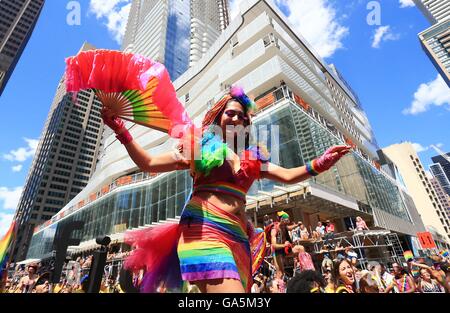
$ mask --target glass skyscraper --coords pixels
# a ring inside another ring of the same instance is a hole
[[[204,1],[200,0],[134,0],[132,4],[122,47],[126,51],[140,54],[158,61],[164,64],[169,72],[171,79],[175,80],[188,69],[190,64],[199,59],[211,46],[228,24],[228,5],[227,0]]]
[[[45,0],[1,0],[0,3],[0,97],[32,33],[44,5]]]

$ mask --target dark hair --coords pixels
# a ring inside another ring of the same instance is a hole
[[[287,293],[311,293],[311,289],[313,288],[313,282],[317,283],[320,287],[324,288],[326,285],[325,281],[323,277],[319,272],[311,270],[307,270],[302,272],[294,277],[288,282],[287,289]]]
[[[332,282],[336,288],[341,285],[345,285],[343,281],[340,278],[340,272],[339,270],[340,266],[343,262],[347,262],[350,266],[352,266],[351,262],[350,262],[345,258],[341,259],[339,259],[334,261],[333,264],[332,279],[331,277]],[[356,281],[352,284],[353,290],[356,290]]]
[[[359,281],[359,292],[362,293],[367,293],[366,290],[370,292],[377,293],[379,292],[379,288],[378,284],[376,280],[371,273],[367,273],[366,275],[362,276],[360,280]]]

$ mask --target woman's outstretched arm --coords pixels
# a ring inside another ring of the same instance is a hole
[[[124,145],[128,152],[131,158],[134,162],[142,171],[154,173],[167,172],[178,170],[190,169],[190,162],[183,157],[179,151],[174,151],[161,154],[153,156],[151,155],[139,145],[136,141],[132,140],[132,141]]]
[[[177,150],[154,156],[151,155],[145,150],[134,140],[129,132],[126,128],[124,122],[118,117],[111,115],[111,112],[107,109],[102,109],[102,118],[105,124],[109,127],[116,133],[116,137],[125,147],[131,158],[140,169],[145,172],[157,173],[162,172],[167,172],[176,170],[189,169],[190,167],[190,162],[181,155],[182,151]]]
[[[307,163],[307,165],[289,169],[281,167],[271,163],[268,163],[266,169],[261,172],[261,178],[265,178],[287,184],[294,184],[305,180],[313,176],[315,176],[327,170],[332,166],[342,157],[350,151],[351,146],[335,146],[330,148],[320,157],[312,161]]]

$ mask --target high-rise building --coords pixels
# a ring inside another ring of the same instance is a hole
[[[450,48],[449,44],[450,40],[450,1],[446,0],[414,0],[417,6],[422,12],[432,25],[432,26],[419,34],[419,39],[424,50],[438,71],[449,87],[450,87]]]
[[[434,189],[435,190],[439,200],[441,201],[441,203],[446,210],[448,216],[450,216],[450,195],[449,195],[445,192],[438,179],[432,175],[430,175],[429,179]]]
[[[448,19],[450,16],[450,2],[447,0],[413,0],[416,5],[430,22],[431,24],[435,24],[441,21]]]
[[[442,77],[450,88],[450,18],[434,25],[426,30],[420,33],[419,36],[422,46],[424,50]],[[450,1],[449,6],[450,8]]]
[[[229,23],[228,10],[228,0],[205,1],[201,0],[165,0],[153,1],[134,0],[132,4],[122,47],[126,51],[144,55],[165,64],[172,79],[176,79],[192,65],[202,57]]]
[[[1,0],[0,3],[0,86],[0,97],[21,55],[24,50],[37,22],[45,0]]]
[[[450,236],[450,222],[446,210],[441,203],[437,195],[426,174],[422,164],[412,144],[408,142],[392,145],[382,149],[383,153],[389,157],[397,166],[412,197],[420,215],[426,227],[432,226],[435,230],[443,236]]]
[[[430,165],[430,170],[432,174],[436,179],[446,194],[450,196],[450,181],[446,175],[442,166],[439,162],[434,164]]]
[[[95,168],[101,141],[101,132],[104,126],[100,116],[101,104],[94,97],[94,93],[90,91],[82,91],[77,94],[76,105],[73,101],[72,95],[66,92],[65,85],[65,77],[63,77],[59,84],[44,127],[39,142],[37,150],[32,162],[17,209],[15,218],[19,224],[18,238],[13,255],[14,260],[21,260],[26,257],[28,246],[35,227],[44,222],[48,221],[85,187]],[[86,42],[81,49],[81,51],[94,49],[95,48]]]
[[[445,175],[450,182],[450,162],[445,158],[441,155],[438,155],[431,158],[434,163],[436,164],[436,163],[440,164],[440,166]],[[446,153],[447,158],[448,157],[450,157],[450,152]]]
[[[270,132],[279,126],[278,151],[267,143],[272,152],[272,161],[288,168],[300,166],[323,153],[329,146],[346,142],[355,144],[356,148],[329,171],[301,183],[288,185],[265,180],[255,182],[248,195],[246,210],[248,216],[260,227],[264,214],[273,214],[280,209],[287,211],[295,222],[301,220],[308,226],[316,227],[317,221],[333,220],[339,233],[353,227],[356,215],[364,218],[370,227],[379,230],[390,240],[398,237],[407,249],[419,249],[415,234],[426,230],[411,197],[406,190],[392,175],[380,170],[376,145],[367,116],[344,83],[293,28],[279,9],[270,1],[247,1],[240,14],[219,37],[207,54],[174,82],[178,96],[195,122],[199,123],[210,105],[219,99],[229,86],[236,83],[244,87],[248,94],[254,96],[258,109],[254,122],[257,129],[264,128]],[[40,258],[50,252],[53,231],[75,220],[85,221],[85,227],[74,235],[83,243],[73,248],[72,253],[81,253],[97,246],[95,237],[108,234],[116,245],[122,243],[124,230],[150,227],[179,219],[183,206],[191,191],[192,181],[188,170],[152,175],[139,170],[113,135],[105,138],[102,158],[89,184],[48,223],[36,228],[28,258]],[[173,148],[175,142],[165,134],[136,125],[130,131],[137,142],[153,155],[165,152]],[[389,255],[389,251],[367,251],[365,255],[374,259]]]

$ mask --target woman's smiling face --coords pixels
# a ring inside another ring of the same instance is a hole
[[[343,261],[339,266],[339,275],[341,279],[346,285],[350,285],[354,283],[355,282],[355,278],[354,271],[352,267],[347,261]]]

